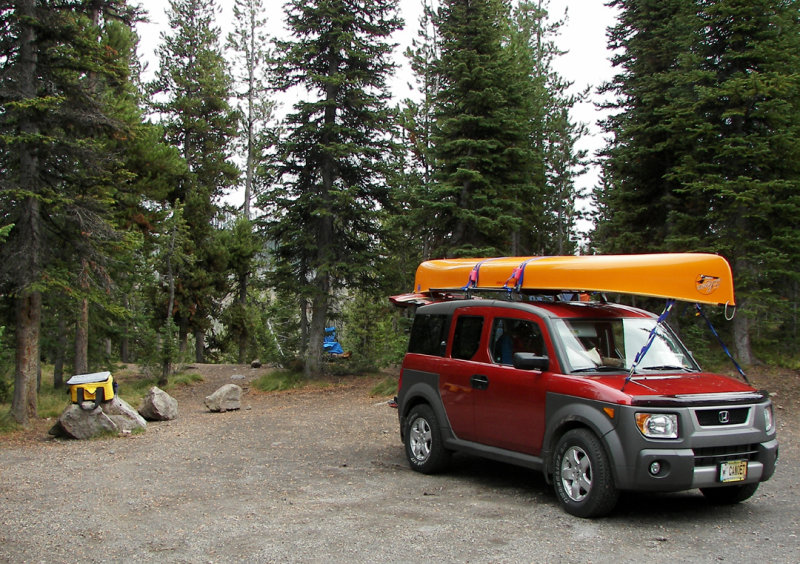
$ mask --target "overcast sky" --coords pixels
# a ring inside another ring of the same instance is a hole
[[[568,19],[557,40],[559,47],[569,52],[555,61],[556,70],[566,79],[575,83],[574,90],[580,90],[590,85],[594,88],[611,77],[612,71],[608,58],[606,29],[615,22],[615,11],[605,5],[605,0],[549,0],[549,9],[552,19],[561,18],[568,10]],[[149,15],[150,23],[137,25],[137,31],[141,38],[139,54],[147,62],[148,68],[145,78],[151,77],[158,64],[154,54],[160,40],[160,34],[167,29],[165,11],[169,4],[163,0],[138,0]],[[399,44],[395,60],[400,64],[406,63],[402,53],[416,34],[417,24],[421,10],[421,0],[399,0],[401,16],[405,21],[405,29],[397,34],[396,40]],[[576,107],[573,118],[587,124],[590,129],[590,136],[582,141],[580,148],[588,149],[592,153],[600,148],[603,143],[596,121],[601,117],[593,106],[595,98]],[[280,34],[283,28],[283,0],[266,0],[271,34]],[[233,3],[222,1],[223,8],[219,23],[224,35],[228,33]],[[394,95],[399,99],[409,96],[407,77],[399,76],[393,83]],[[596,181],[597,173],[593,170],[577,183],[582,187],[592,187]],[[292,105],[293,100],[283,100],[284,104]]]

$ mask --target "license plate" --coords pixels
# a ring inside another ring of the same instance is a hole
[[[720,464],[719,474],[720,482],[726,483],[727,482],[736,482],[745,480],[747,476],[747,467],[748,465],[746,460],[739,460],[733,461],[724,462]]]

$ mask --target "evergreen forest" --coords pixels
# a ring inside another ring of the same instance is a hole
[[[163,382],[183,363],[248,363],[253,359],[301,371],[308,378],[333,369],[367,373],[399,362],[406,344],[411,312],[395,309],[386,297],[411,291],[418,262],[432,258],[704,251],[722,254],[733,267],[738,309],[731,323],[722,311],[710,313],[741,363],[798,367],[798,303],[800,295],[800,4],[797,0],[609,0],[619,19],[606,33],[615,76],[593,90],[604,102],[603,149],[596,155],[578,149],[588,127],[573,118],[573,108],[591,93],[577,91],[555,70],[561,21],[544,0],[422,0],[420,21],[401,21],[397,0],[288,0],[279,11],[267,0],[234,0],[232,31],[224,36],[219,25],[220,0],[168,0],[169,25],[157,47],[158,70],[146,81],[137,52],[136,24],[147,16],[134,0],[13,0],[0,6],[0,401],[20,425],[36,417],[42,364],[51,365],[55,388],[71,376],[135,362]],[[399,101],[388,87],[398,68],[393,33],[411,29],[415,39],[404,55],[414,75],[409,96]],[[691,345],[709,342],[686,307],[670,321]],[[332,367],[322,347],[326,328],[334,326],[350,360]],[[591,163],[601,172],[595,187],[582,191],[575,182]],[[290,34],[271,38],[268,22],[280,17]]]

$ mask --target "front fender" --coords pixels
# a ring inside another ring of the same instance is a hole
[[[601,441],[606,451],[616,481],[623,470],[617,467],[618,463],[625,460],[623,454],[622,445],[615,431],[619,413],[618,406],[610,403],[552,393],[548,393],[546,405],[546,428],[543,440],[542,457],[544,464],[544,472],[547,483],[552,483],[553,457],[556,444],[561,436],[570,429],[582,427],[591,430]]]

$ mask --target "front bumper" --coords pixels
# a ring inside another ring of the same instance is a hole
[[[760,444],[725,447],[716,447],[712,449],[662,449],[658,448],[644,449],[639,452],[629,481],[620,483],[620,488],[644,491],[678,491],[696,488],[721,487],[728,485],[741,485],[764,481],[770,478],[774,472],[779,452],[777,440],[771,440]],[[746,478],[741,481],[724,483],[720,481],[720,465],[724,462],[733,460],[747,460]],[[655,462],[659,470],[655,475],[650,471]]]

